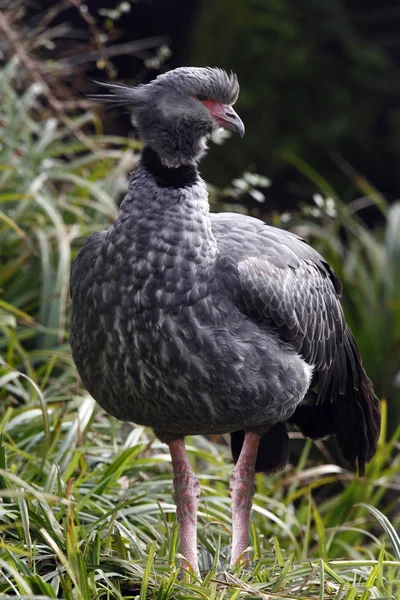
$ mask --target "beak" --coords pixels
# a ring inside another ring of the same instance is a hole
[[[245,128],[244,124],[239,116],[230,105],[222,104],[217,105],[212,113],[219,126],[232,131],[239,134],[243,138],[245,132]]]

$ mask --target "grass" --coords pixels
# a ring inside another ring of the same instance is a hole
[[[203,580],[179,581],[178,534],[171,492],[171,466],[167,448],[145,429],[108,418],[88,395],[79,395],[64,404],[47,398],[44,403],[34,401],[5,411],[1,426],[0,591],[2,597],[86,599],[105,598],[236,598],[240,596],[251,598],[343,599],[396,598],[399,590],[400,540],[394,528],[397,522],[399,465],[387,459],[397,442],[397,436],[386,444],[382,439],[377,456],[369,466],[364,481],[338,466],[313,464],[307,459],[311,444],[306,441],[299,463],[272,477],[258,476],[253,515],[251,561],[236,572],[230,572],[226,564],[231,530],[228,482],[231,469],[228,447],[201,437],[188,438],[189,455],[201,482],[201,494],[199,534]],[[393,524],[376,508],[383,506],[392,514]],[[392,495],[391,506],[386,500]]]
[[[171,465],[167,449],[148,430],[108,418],[80,386],[68,346],[68,281],[71,260],[87,235],[111,222],[135,159],[136,141],[102,135],[101,122],[91,112],[74,118],[74,122],[90,139],[89,146],[49,113],[37,85],[17,92],[18,61],[14,58],[0,73],[0,262],[0,597],[87,599],[153,598],[157,600],[193,598],[205,599],[268,598],[359,600],[398,598],[399,592],[400,542],[398,534],[400,475],[398,413],[398,393],[388,389],[390,419],[386,415],[379,449],[363,480],[333,462],[331,447],[295,439],[291,465],[282,473],[268,478],[258,475],[251,534],[251,561],[234,572],[228,570],[231,523],[228,483],[232,466],[227,445],[200,437],[188,439],[189,456],[201,482],[199,540],[203,581],[179,581],[179,541],[171,490]],[[381,396],[398,366],[400,309],[396,288],[400,237],[396,236],[400,215],[398,207],[383,206],[383,223],[371,234],[354,213],[335,198],[337,217],[298,214],[285,223],[307,235],[337,268],[348,291],[343,301],[362,348]],[[318,181],[322,192],[331,194],[324,181]]]

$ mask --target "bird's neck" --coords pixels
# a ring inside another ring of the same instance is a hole
[[[150,146],[145,146],[142,153],[139,169],[142,167],[149,175],[151,175],[160,187],[172,189],[186,188],[194,185],[201,181],[197,167],[197,163],[194,159],[184,164],[179,160],[179,156],[170,156],[168,160],[159,156]]]
[[[165,167],[153,150],[147,147],[143,152],[141,160],[130,182],[129,191],[122,204],[120,214],[116,223],[117,227],[129,230],[129,236],[137,256],[149,254],[153,252],[159,256],[168,254],[178,269],[180,262],[189,261],[192,266],[197,264],[199,268],[206,268],[216,257],[216,242],[212,232],[209,211],[208,193],[204,182],[199,175],[196,164],[182,165],[176,168]]]

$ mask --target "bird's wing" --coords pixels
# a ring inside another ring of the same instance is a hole
[[[365,372],[355,340],[347,326],[339,300],[342,288],[339,278],[320,255],[296,235],[266,225],[257,219],[226,213],[212,216],[212,227],[218,245],[227,287],[233,290],[238,307],[248,317],[255,320],[268,331],[273,331],[285,342],[293,346],[306,362],[314,367],[312,401],[313,405],[299,405],[291,419],[307,436],[316,438],[335,433],[344,455],[351,464],[358,462],[360,472],[375,452],[380,426],[379,402],[374,394],[372,385]]]
[[[286,342],[292,345],[308,364],[312,365],[317,372],[322,372],[330,368],[337,356],[337,348],[344,344],[344,333],[347,328],[339,300],[341,285],[339,278],[320,255],[296,235],[267,225],[256,219],[225,213],[211,218],[223,261],[232,263],[230,271],[236,273],[237,300],[242,311],[274,331]],[[338,381],[339,393],[344,393],[346,373],[344,364]]]

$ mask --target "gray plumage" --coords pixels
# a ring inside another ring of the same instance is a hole
[[[206,147],[206,139],[222,123],[197,95],[205,95],[219,105],[226,105],[224,126],[243,133],[243,125],[230,106],[238,96],[237,78],[217,69],[181,69],[160,76],[153,83],[137,88],[109,86],[113,95],[100,97],[105,101],[130,103],[145,145],[141,161],[134,173],[116,221],[108,229],[90,236],[74,262],[71,283],[72,308],[71,344],[76,365],[86,388],[106,411],[116,417],[152,427],[161,440],[168,441],[187,435],[231,432],[234,458],[238,457],[245,429],[264,433],[256,469],[271,471],[283,465],[287,458],[286,421],[290,421],[312,438],[335,433],[345,458],[362,469],[374,453],[379,431],[379,405],[340,307],[341,282],[322,257],[295,235],[269,226],[256,219],[237,214],[210,214],[206,187],[195,167]]]

